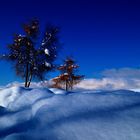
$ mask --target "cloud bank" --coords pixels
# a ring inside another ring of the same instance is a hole
[[[95,90],[115,90],[124,89],[129,90],[140,91],[140,69],[125,68],[122,68],[118,69],[109,69],[101,72],[101,77],[100,79],[94,78],[86,79],[82,80],[79,84],[75,86],[75,89]],[[51,87],[52,81],[50,80],[51,81],[37,82],[32,82],[31,84],[31,88],[38,87]],[[7,87],[12,86],[24,86],[24,83],[14,82],[9,84],[8,83]]]
[[[80,88],[92,90],[113,90],[124,89],[128,90],[132,89],[136,90],[140,89],[140,69],[125,68],[121,68],[119,69],[112,69],[106,70],[102,72],[101,73],[102,78],[98,79],[94,78],[88,79],[86,79],[80,82],[76,87],[76,88]]]

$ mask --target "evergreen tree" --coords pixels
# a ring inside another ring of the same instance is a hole
[[[43,80],[46,72],[47,72],[53,69],[54,68],[54,64],[53,63],[56,58],[58,50],[59,45],[58,34],[58,28],[54,26],[51,25],[47,26],[47,27],[43,36],[42,41],[40,41],[40,32],[39,21],[37,20],[33,20],[29,23],[24,25],[23,28],[25,33],[24,35],[18,34],[15,35],[13,44],[12,44],[8,46],[9,52],[9,54],[4,56],[6,59],[14,62],[15,67],[17,75],[18,75],[25,79],[25,87],[29,87],[33,77],[39,78],[39,79]]]
[[[68,91],[70,88],[72,91],[73,86],[80,82],[84,77],[83,75],[77,75],[75,74],[77,70],[79,67],[72,58],[68,57],[70,58],[68,58],[63,62],[65,63],[57,68],[60,72],[61,73],[60,76],[57,77],[52,80],[54,83],[54,85],[52,86],[60,88],[61,87],[65,86],[65,90]]]

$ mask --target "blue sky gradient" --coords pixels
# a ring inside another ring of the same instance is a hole
[[[59,56],[59,61],[63,60],[67,55],[72,55],[76,59],[80,66],[80,73],[85,74],[86,78],[101,77],[100,72],[107,69],[128,67],[129,68],[139,68],[140,66],[140,2],[135,0],[82,0],[70,0],[72,1],[54,0],[50,1],[44,0],[24,0],[19,1],[15,0],[11,1],[5,0],[0,2],[0,15],[1,19],[0,26],[0,53],[6,52],[6,46],[12,42],[12,38],[14,33],[22,33],[21,24],[35,17],[39,18],[41,25],[42,29],[49,22],[57,25],[61,28],[60,37],[62,43],[64,44]],[[0,81],[0,85],[3,85],[13,81],[21,81],[21,79],[17,78],[12,67],[12,65],[6,62],[0,62],[0,68],[1,70],[0,75],[1,79]],[[55,74],[51,75],[54,76]]]

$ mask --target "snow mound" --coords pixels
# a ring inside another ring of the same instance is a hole
[[[23,87],[19,87],[13,86],[14,87],[9,87],[2,89],[0,89],[0,106],[7,107],[9,104],[10,103],[16,100],[16,98],[18,98],[20,94],[25,90],[21,88]]]
[[[140,140],[140,124],[139,126],[140,118],[140,94],[132,91],[123,90],[106,92],[84,91],[74,92],[68,95],[65,91],[51,88],[51,89],[37,87],[28,89],[20,87],[14,86],[10,86],[12,87],[7,87],[0,90],[0,139],[5,140],[65,140]]]
[[[67,92],[65,90],[61,89],[53,88],[49,88],[49,90],[53,92],[55,94],[67,94]]]

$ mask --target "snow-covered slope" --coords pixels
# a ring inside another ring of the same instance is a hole
[[[5,140],[140,140],[140,124],[139,126],[140,118],[140,93],[129,91],[123,90],[108,92],[99,92],[91,91],[89,92],[85,91],[75,92],[67,94],[62,90],[42,88],[39,87],[35,88],[26,89],[21,87],[15,86],[10,86],[12,87],[7,87],[0,90],[0,139]]]

